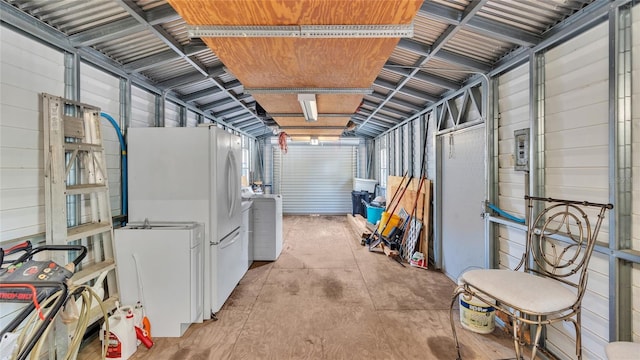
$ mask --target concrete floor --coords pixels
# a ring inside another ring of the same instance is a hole
[[[411,359],[455,359],[455,348],[449,324],[449,303],[454,283],[440,272],[403,266],[380,253],[374,253],[361,245],[346,216],[287,216],[284,221],[284,249],[279,259],[272,263],[255,263],[238,285],[218,315],[219,320],[192,325],[182,338],[156,338],[154,345],[149,351],[141,345],[131,359]],[[511,340],[498,329],[488,336],[460,329],[463,359],[502,359],[514,357]],[[98,341],[94,341],[80,352],[78,359],[99,359]]]

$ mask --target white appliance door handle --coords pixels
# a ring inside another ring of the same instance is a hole
[[[223,249],[228,247],[232,245],[236,242],[241,238],[240,235],[239,231],[236,231],[233,235],[229,236],[230,240],[228,241],[223,240],[223,241],[220,242],[221,246],[220,249]]]
[[[229,169],[228,170],[228,193],[230,194],[230,198],[229,217],[232,217],[236,206],[236,199],[238,196],[238,188],[236,172],[237,172],[235,154],[231,151],[229,151],[228,156]]]
[[[230,154],[228,151],[227,155],[226,164],[227,186],[227,198],[228,214],[230,218],[232,214],[232,200],[233,202],[232,190],[231,185],[232,187],[232,168]]]

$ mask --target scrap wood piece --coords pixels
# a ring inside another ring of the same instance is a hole
[[[380,243],[380,245],[382,248],[384,253],[389,257],[394,257],[399,256],[399,252],[397,250],[393,250],[382,243]]]

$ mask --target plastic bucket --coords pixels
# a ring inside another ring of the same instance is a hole
[[[389,212],[383,212],[381,216],[380,223],[378,226],[378,232],[382,234],[382,236],[388,236],[391,231],[400,224],[401,219],[398,215],[387,213]]]
[[[377,207],[369,205],[366,205],[366,209],[367,221],[370,223],[375,225],[380,219],[384,209],[383,207]]]
[[[461,295],[460,298],[460,319],[462,327],[471,331],[482,334],[488,334],[494,331],[495,327],[495,308],[473,297],[469,300],[465,299],[465,296]]]

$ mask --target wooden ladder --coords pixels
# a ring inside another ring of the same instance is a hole
[[[102,305],[107,312],[113,310],[118,296],[113,245],[113,229],[105,154],[101,132],[100,109],[95,107],[48,94],[40,94],[44,133],[44,167],[46,234],[46,244],[79,244],[87,247],[88,253],[71,279],[73,284],[90,284],[107,271],[105,293]],[[90,316],[90,324],[102,318],[102,309],[94,302]],[[57,251],[52,260],[60,264],[68,264],[70,255]],[[56,342],[65,341],[66,335],[62,336],[56,331]],[[74,330],[74,324],[68,327],[69,334]]]

